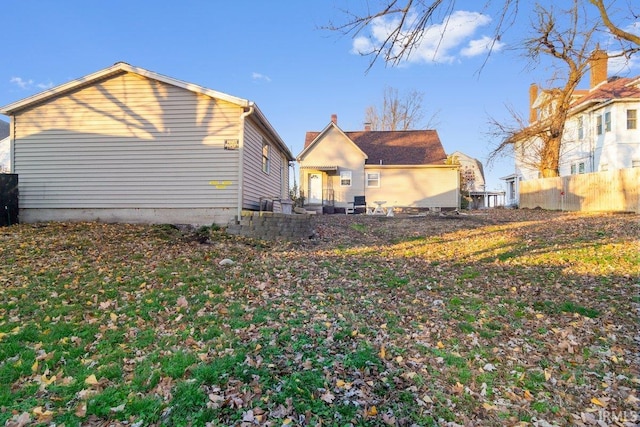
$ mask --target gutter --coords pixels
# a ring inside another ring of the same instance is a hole
[[[254,113],[255,109],[253,103],[250,103],[248,107],[240,116],[240,127],[238,149],[238,190],[237,213],[237,220],[239,221],[241,217],[243,201],[243,158],[244,146],[245,124],[245,119],[249,116]]]

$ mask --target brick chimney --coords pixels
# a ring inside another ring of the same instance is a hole
[[[533,83],[530,86],[529,93],[530,103],[529,114],[530,112],[529,118],[529,122],[532,123],[536,122],[538,118],[538,113],[537,108],[534,108],[533,106],[537,99],[538,95],[538,88],[537,84]]]
[[[337,125],[337,114],[332,114],[331,117],[331,122]]]
[[[608,56],[606,52],[597,48],[592,54],[589,61],[590,63],[590,90],[602,83],[607,81],[608,66]]]
[[[371,130],[371,123],[369,122],[365,122],[364,125],[364,131],[366,132],[370,132]]]

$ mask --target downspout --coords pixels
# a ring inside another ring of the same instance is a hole
[[[460,190],[461,184],[460,168],[459,166],[454,169],[456,173],[457,182],[456,189],[456,196],[457,210],[461,209],[461,188]]]
[[[242,113],[240,117],[240,127],[238,149],[238,191],[237,214],[237,220],[239,221],[241,217],[243,201],[243,156],[244,146],[245,124],[245,119],[249,116],[254,113],[254,106],[250,105],[247,110]]]
[[[16,174],[15,167],[15,158],[14,160],[15,152],[15,125],[16,115],[14,114],[10,116],[10,125],[9,129],[10,133],[9,138],[9,173]]]

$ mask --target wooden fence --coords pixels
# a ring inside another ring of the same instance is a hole
[[[519,207],[524,208],[541,208],[551,210],[584,211],[619,211],[640,213],[640,167],[619,170],[541,179],[524,181],[520,182],[520,200]]]

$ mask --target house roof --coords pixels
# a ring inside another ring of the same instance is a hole
[[[11,115],[21,110],[46,101],[50,99],[95,83],[100,80],[124,73],[133,73],[142,76],[213,98],[220,99],[247,109],[255,114],[259,122],[273,138],[290,160],[294,160],[294,157],[283,141],[254,102],[240,98],[170,77],[122,62],[118,62],[111,66],[88,75],[57,86],[0,108],[0,114]]]
[[[453,156],[457,156],[464,159],[469,162],[475,164],[483,178],[484,180],[484,172],[482,163],[479,160],[459,151],[455,151],[455,152],[450,155]]]
[[[607,82],[597,86],[593,89],[589,91],[575,91],[577,98],[573,103],[572,107],[576,112],[581,111],[593,105],[605,103],[610,101],[627,99],[640,100],[640,77],[633,78],[617,78],[611,79]]]
[[[409,130],[407,131],[353,131],[343,132],[357,147],[365,153],[367,157],[365,164],[399,165],[441,164],[447,158],[436,130]],[[322,132],[307,132],[305,139],[305,150],[311,145]]]

